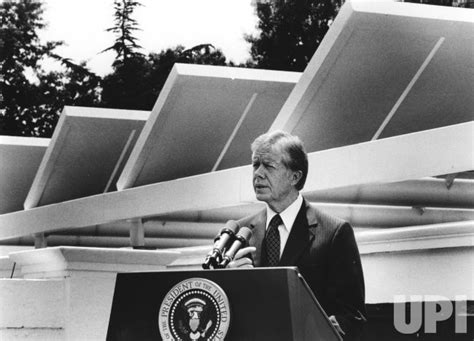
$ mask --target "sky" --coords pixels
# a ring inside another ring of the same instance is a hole
[[[143,6],[136,9],[132,17],[137,20],[141,31],[135,31],[140,43],[143,48],[142,53],[158,52],[169,47],[174,47],[179,44],[189,48],[198,44],[209,43],[222,50],[228,59],[238,63],[243,62],[249,58],[249,50],[250,46],[244,39],[244,34],[256,34],[257,19],[254,8],[251,4],[251,0],[139,0]],[[89,68],[94,72],[102,76],[112,71],[111,65],[115,56],[115,52],[99,53],[113,44],[115,37],[112,32],[106,32],[106,29],[112,27],[114,18],[113,0],[44,0],[44,19],[48,26],[40,33],[40,37],[43,41],[60,40],[65,42],[64,46],[57,48],[56,52],[62,56],[70,58],[75,62],[86,61]]]

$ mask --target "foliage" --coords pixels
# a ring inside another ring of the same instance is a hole
[[[7,1],[0,3],[0,39],[2,47],[0,57],[0,84],[1,88],[0,117],[0,135],[51,136],[61,110],[65,104],[85,103],[91,105],[97,102],[98,96],[97,90],[99,78],[87,70],[84,65],[77,65],[57,55],[53,51],[62,42],[49,42],[42,44],[39,39],[37,32],[45,26],[42,17],[43,11],[41,2],[31,0]],[[60,61],[65,67],[64,72],[45,72],[41,66],[41,61],[48,57]]]
[[[151,110],[175,62],[218,65],[226,65],[226,59],[222,51],[209,44],[201,44],[189,49],[179,46],[146,56],[136,51],[139,47],[137,40],[131,33],[139,28],[131,16],[133,8],[140,4],[132,1],[115,1],[116,21],[122,19],[120,25],[110,29],[120,34],[111,49],[116,51],[117,57],[113,65],[113,72],[102,79],[89,71],[84,63],[77,65],[69,59],[60,56],[53,51],[62,42],[53,42],[41,43],[37,33],[44,28],[42,3],[34,0],[21,0],[19,1],[6,1],[0,4],[1,17],[0,46],[1,89],[0,96],[0,134],[47,137],[51,136],[64,105],[97,106],[118,108]],[[61,63],[63,67],[60,71],[45,72],[41,64],[46,58],[51,58]]]
[[[114,5],[115,13],[114,26],[106,30],[109,31],[114,32],[117,36],[114,44],[103,51],[103,52],[111,50],[116,51],[116,57],[114,65],[123,63],[126,64],[128,60],[139,56],[139,52],[136,51],[142,47],[137,43],[138,39],[132,34],[139,29],[138,24],[136,20],[131,17],[136,7],[142,6],[139,2],[130,0],[115,0]]]
[[[245,36],[246,40],[251,43],[251,56],[254,66],[260,68],[294,71],[303,71],[322,40],[339,9],[342,1],[332,0],[276,0],[257,4],[257,15],[259,19],[258,27],[260,34],[256,36]]]
[[[113,72],[104,77],[102,84],[102,106],[114,108],[151,110],[175,62],[200,64],[225,65],[226,59],[222,52],[210,44],[201,44],[187,50],[182,46],[178,46],[174,49],[170,48],[159,53],[151,53],[147,57],[137,51],[141,48],[138,44],[138,39],[132,34],[139,29],[137,21],[132,16],[134,9],[141,4],[136,1],[126,0],[115,0],[114,4],[115,12],[115,22],[114,27],[107,29],[117,34],[114,45],[103,51],[115,50],[116,54],[116,59],[113,65]]]
[[[19,2],[7,1],[0,4],[0,16],[1,20],[0,35],[2,42],[2,52],[0,61],[1,75],[0,83],[2,96],[0,134],[29,135],[36,135],[27,127],[39,120],[48,121],[50,117],[42,113],[38,89],[27,77],[27,71],[33,71],[38,68],[38,63],[42,57],[49,54],[60,42],[55,42],[41,45],[36,31],[44,27],[41,17],[43,12],[40,3],[29,0]]]
[[[146,57],[137,55],[128,59],[126,64],[122,63],[116,63],[114,67],[114,71],[110,74],[104,77],[102,84],[102,99],[101,106],[110,108],[131,109],[144,110],[149,109],[149,102],[146,97],[148,91],[147,86],[150,69],[149,63]]]
[[[114,0],[115,18],[114,26],[108,29],[116,34],[115,44],[102,51],[103,52],[112,50],[116,52],[116,56],[113,66],[113,72],[105,77],[102,84],[103,88],[101,106],[125,109],[145,109],[149,106],[146,100],[146,79],[148,76],[150,68],[147,58],[137,51],[142,47],[138,43],[138,39],[133,35],[135,31],[139,30],[138,24],[136,20],[132,18],[133,11],[136,7],[141,6],[140,2],[128,0]]]

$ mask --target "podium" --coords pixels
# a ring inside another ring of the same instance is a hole
[[[107,340],[245,340],[285,340],[341,340],[308,286],[295,267],[274,268],[201,270],[193,271],[164,271],[140,273],[119,273],[117,277],[107,336]]]

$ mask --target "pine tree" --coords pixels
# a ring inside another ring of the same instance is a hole
[[[112,50],[116,52],[116,58],[114,64],[126,64],[131,58],[142,55],[137,51],[142,48],[138,43],[138,39],[134,35],[135,31],[139,30],[138,23],[135,19],[132,18],[132,14],[136,7],[142,6],[138,1],[126,0],[114,0],[114,7],[115,11],[114,18],[114,26],[106,30],[116,33],[116,39],[114,44],[101,52]]]

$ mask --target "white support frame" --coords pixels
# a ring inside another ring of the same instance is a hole
[[[360,231],[356,232],[356,238],[361,254],[367,254],[385,252],[414,251],[414,250],[444,248],[455,247],[474,247],[474,221],[467,221],[426,225],[386,229],[379,229],[367,231]]]
[[[252,166],[244,166],[226,170],[104,194],[88,197],[7,214],[0,216],[0,240],[43,232],[88,226],[126,219],[140,218],[188,210],[203,210],[222,207],[235,206],[255,202],[252,186]],[[474,169],[473,141],[474,137],[474,121],[466,123],[374,141],[309,154],[310,171],[303,194],[319,190],[371,183],[393,182],[466,171]]]

